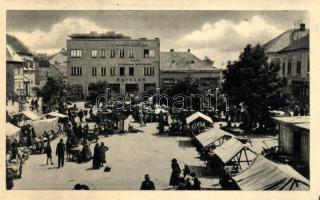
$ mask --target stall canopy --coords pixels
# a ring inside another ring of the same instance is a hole
[[[28,119],[33,121],[39,119],[40,117],[38,115],[31,111],[22,111],[24,112],[20,112],[13,115],[23,115],[24,116]]]
[[[199,119],[199,118],[204,120],[210,123],[213,123],[212,119],[210,119],[212,118],[200,112],[197,112],[193,114],[186,118],[187,125],[188,124],[189,124],[198,119]]]
[[[238,175],[233,177],[233,179],[237,184],[241,190],[246,190],[250,191],[257,190],[309,190],[309,181],[288,165],[280,164],[275,163],[265,158],[260,154],[251,164],[248,168]]]
[[[56,129],[58,126],[58,118],[53,118],[49,119],[46,119],[34,121],[31,122],[31,125],[34,129],[36,136],[39,137],[43,135],[44,131],[47,131],[50,135],[50,131]]]
[[[239,153],[242,149],[246,147],[245,145],[238,140],[234,138],[231,138],[222,145],[216,148],[213,152],[214,154],[220,158],[223,163],[227,163]]]
[[[69,116],[56,112],[49,112],[51,113],[47,113],[46,116],[49,116],[61,118],[66,118]]]
[[[214,131],[214,129],[212,128],[194,137],[203,147],[206,147],[214,143],[228,134],[225,133],[221,131]]]
[[[20,134],[21,129],[8,122],[6,124],[6,136],[10,138],[11,139],[15,139],[19,140]]]

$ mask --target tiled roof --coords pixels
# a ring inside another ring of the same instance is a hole
[[[305,36],[300,39],[295,41],[291,44],[278,52],[279,53],[281,53],[291,51],[305,49],[309,49],[309,35]]]
[[[19,40],[14,36],[7,34],[6,35],[6,41],[7,45],[10,45],[14,51],[15,51],[19,54],[33,55],[25,45]]]
[[[301,34],[301,36],[304,36],[309,34],[309,30],[307,28],[305,31],[301,31],[298,29],[291,29],[281,34],[275,38],[271,40],[262,46],[264,47],[266,52],[269,53],[274,53],[279,51],[288,46],[295,35]]]
[[[14,51],[10,45],[6,45],[6,61],[9,62],[19,62],[23,63],[24,62],[20,56]]]
[[[218,71],[220,70],[206,63],[195,56],[189,52],[178,52],[172,51],[174,52],[161,52],[160,55],[160,70],[163,71]]]

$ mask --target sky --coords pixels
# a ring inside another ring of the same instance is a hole
[[[143,37],[150,38],[160,38],[160,47],[161,51],[168,51],[173,48],[176,51],[185,51],[190,48],[192,53],[202,59],[206,56],[215,61],[215,66],[220,68],[226,64],[228,60],[236,60],[244,47],[248,44],[254,45],[257,43],[263,44],[273,38],[285,31],[294,27],[297,22],[301,22],[306,23],[306,27],[309,28],[309,17],[308,12],[300,11],[173,11],[72,11],[58,11],[54,10],[50,11],[32,10],[25,11],[21,10],[17,11],[11,10],[7,12],[7,33],[15,36],[34,52],[53,54],[66,47],[66,40],[71,33],[88,33],[91,31],[104,32],[112,30],[134,38],[139,38]]]

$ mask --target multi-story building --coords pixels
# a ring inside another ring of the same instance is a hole
[[[71,96],[88,96],[90,89],[90,83],[94,83],[100,81],[106,81],[112,93],[141,93],[148,90],[156,89],[159,85],[160,46],[160,42],[159,38],[151,39],[142,38],[138,39],[132,39],[121,34],[117,34],[110,32],[99,34],[95,32],[91,32],[88,34],[72,34],[67,41],[67,49],[68,53],[67,58],[68,80],[71,86],[72,92]]]
[[[8,45],[6,47],[6,90],[7,98],[11,99],[12,98],[17,95],[20,95],[20,89],[25,89],[24,82],[28,81],[23,75],[23,64],[24,62],[20,56]]]
[[[57,69],[59,70],[62,75],[64,80],[67,80],[68,75],[67,66],[67,50],[63,48],[62,49],[62,50],[51,56],[49,59],[50,66],[52,66]]]
[[[287,91],[293,95],[299,102],[301,104],[305,105],[309,105],[309,69],[310,71],[309,62],[309,35],[307,35],[298,40],[294,41],[293,43],[281,50],[277,52],[275,58],[279,60],[281,68],[281,76],[286,78],[288,82]]]
[[[190,49],[184,52],[178,52],[171,48],[170,52],[160,52],[160,85],[163,90],[172,86],[179,80],[189,76],[199,81],[199,85],[202,90],[214,89],[220,87],[222,76],[222,70],[215,67],[207,63],[193,55],[190,51]]]
[[[279,77],[284,77],[287,79],[288,83],[287,87],[283,88],[283,90],[294,96],[298,100],[300,104],[309,105],[309,30],[305,28],[305,24],[301,23],[299,28],[291,29],[281,34],[275,38],[266,43],[264,46],[266,54],[268,57],[268,61],[271,65],[274,64],[278,64],[280,67],[279,73]]]

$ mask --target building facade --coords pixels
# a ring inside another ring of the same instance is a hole
[[[288,82],[287,87],[283,88],[284,91],[294,96],[301,106],[309,105],[309,30],[305,28],[305,24],[301,23],[299,28],[291,29],[281,34],[275,38],[263,45],[265,49],[266,54],[268,57],[268,62],[272,65],[276,64],[280,66],[279,77],[286,78]]]
[[[287,47],[277,52],[275,57],[280,64],[281,68],[280,70],[281,76],[286,78],[288,82],[287,88],[286,90],[293,95],[298,102],[303,106],[305,105],[309,105],[309,78],[310,80],[309,73],[310,69],[309,52],[309,35],[295,41]]]
[[[95,83],[101,81],[106,81],[113,94],[119,93],[124,94],[141,93],[148,90],[155,90],[159,85],[160,46],[160,41],[158,38],[152,39],[141,38],[135,39],[112,32],[101,34],[94,32],[90,32],[90,34],[72,34],[67,41],[67,59],[68,81],[71,86],[71,96],[82,96],[87,97],[90,92],[90,83]]]
[[[6,47],[6,91],[7,99],[9,99],[13,98],[17,95],[20,95],[20,89],[24,89],[24,86],[25,78],[23,74],[23,64],[24,62],[20,56],[8,45]]]
[[[55,68],[59,70],[62,75],[64,80],[67,80],[68,75],[67,66],[67,50],[63,48],[62,50],[55,54],[50,57],[49,60],[50,66],[54,66]]]
[[[160,85],[161,89],[166,89],[172,87],[178,80],[189,76],[199,81],[199,85],[201,90],[207,90],[212,89],[219,88],[221,83],[222,77],[222,70],[216,68],[203,61],[195,56],[191,53],[190,49],[184,52],[178,52],[171,48],[170,52],[161,52],[160,57]]]

